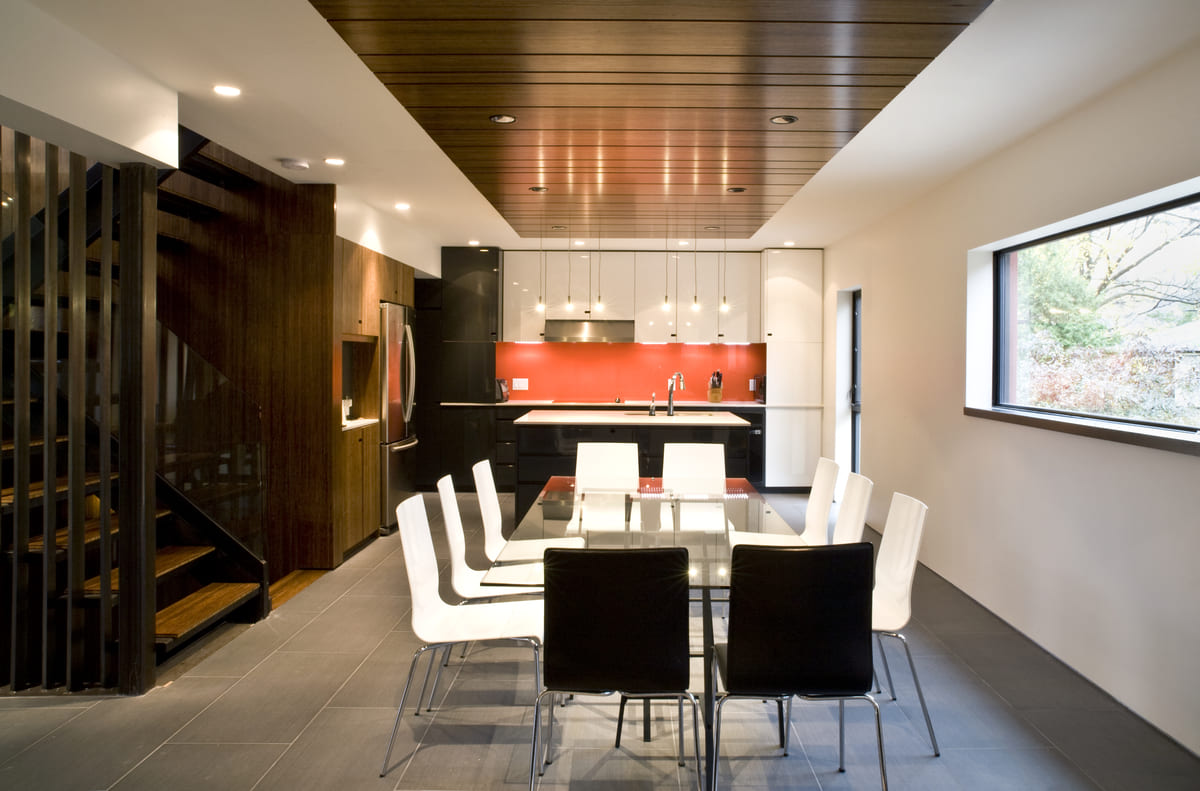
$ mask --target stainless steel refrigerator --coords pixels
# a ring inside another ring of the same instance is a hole
[[[380,323],[381,441],[380,445],[381,461],[381,534],[389,534],[397,528],[396,506],[408,495],[415,491],[414,481],[415,449],[418,443],[412,420],[416,381],[415,347],[412,324],[413,314],[412,308],[382,301]]]

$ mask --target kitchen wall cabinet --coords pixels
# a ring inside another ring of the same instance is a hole
[[[769,342],[773,340],[820,342],[822,333],[822,251],[810,249],[769,249],[762,252],[764,272],[763,298],[764,308],[764,341]]]
[[[590,254],[591,270],[591,308],[589,318],[595,320],[635,320],[637,312],[635,284],[635,254],[630,251],[594,252]],[[596,302],[603,299],[603,309],[597,309]]]
[[[635,335],[637,342],[650,343],[663,343],[676,341],[675,311],[677,302],[676,289],[676,263],[666,252],[636,252],[635,257],[635,269],[634,278],[636,313]],[[664,311],[664,297],[668,308]]]
[[[500,250],[494,247],[442,247],[442,324],[444,341],[496,342],[499,338],[499,309],[500,299],[499,286]]]
[[[821,250],[766,250],[762,252],[764,275],[763,297],[767,369],[765,468],[764,480],[768,487],[801,487],[810,485],[821,450],[823,348],[822,344],[821,293],[823,286]]]
[[[719,266],[719,299],[727,303],[730,310],[722,312],[717,304],[717,338],[720,343],[762,343],[762,285],[761,254],[757,252],[729,252],[724,255],[723,265]]]
[[[676,279],[676,299],[675,303],[676,327],[676,341],[686,343],[719,343],[719,274],[720,268],[719,253],[705,252],[681,252],[672,254]]]
[[[344,334],[377,336],[379,331],[379,302],[386,301],[409,305],[413,303],[413,281],[412,270],[401,263],[339,236],[335,241],[335,284],[334,303],[337,329]]]
[[[502,327],[501,338],[505,341],[538,341],[542,339],[545,316],[544,311],[537,311],[539,297],[544,297],[542,279],[540,256],[538,251],[504,251],[502,261]]]
[[[334,488],[341,494],[335,499],[334,518],[334,535],[339,559],[356,548],[377,533],[380,525],[379,423],[372,423],[361,427],[344,429],[335,448],[335,467]]]

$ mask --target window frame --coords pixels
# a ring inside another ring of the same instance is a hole
[[[1002,397],[1012,376],[1008,337],[1005,332],[1009,324],[1008,313],[1014,305],[1010,286],[1015,273],[1008,261],[1008,254],[1183,206],[1200,203],[1200,192],[1193,193],[1112,215],[994,249],[991,254],[992,313],[991,330],[991,409],[965,406],[964,414],[1098,438],[1186,453],[1200,456],[1200,428],[1159,422],[1009,403]]]

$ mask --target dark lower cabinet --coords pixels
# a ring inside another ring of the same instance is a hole
[[[434,482],[443,475],[450,474],[457,492],[473,492],[475,488],[471,467],[480,460],[489,459],[495,464],[494,454],[496,446],[495,408],[487,406],[442,406],[440,410],[441,429],[439,437],[441,465],[434,476]]]

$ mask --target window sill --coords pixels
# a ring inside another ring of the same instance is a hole
[[[1056,416],[1008,408],[988,408],[964,407],[964,414],[971,417],[995,420],[1037,428],[1191,455],[1200,456],[1200,431],[1177,431],[1145,427],[1119,426],[1105,421],[1063,416]]]

